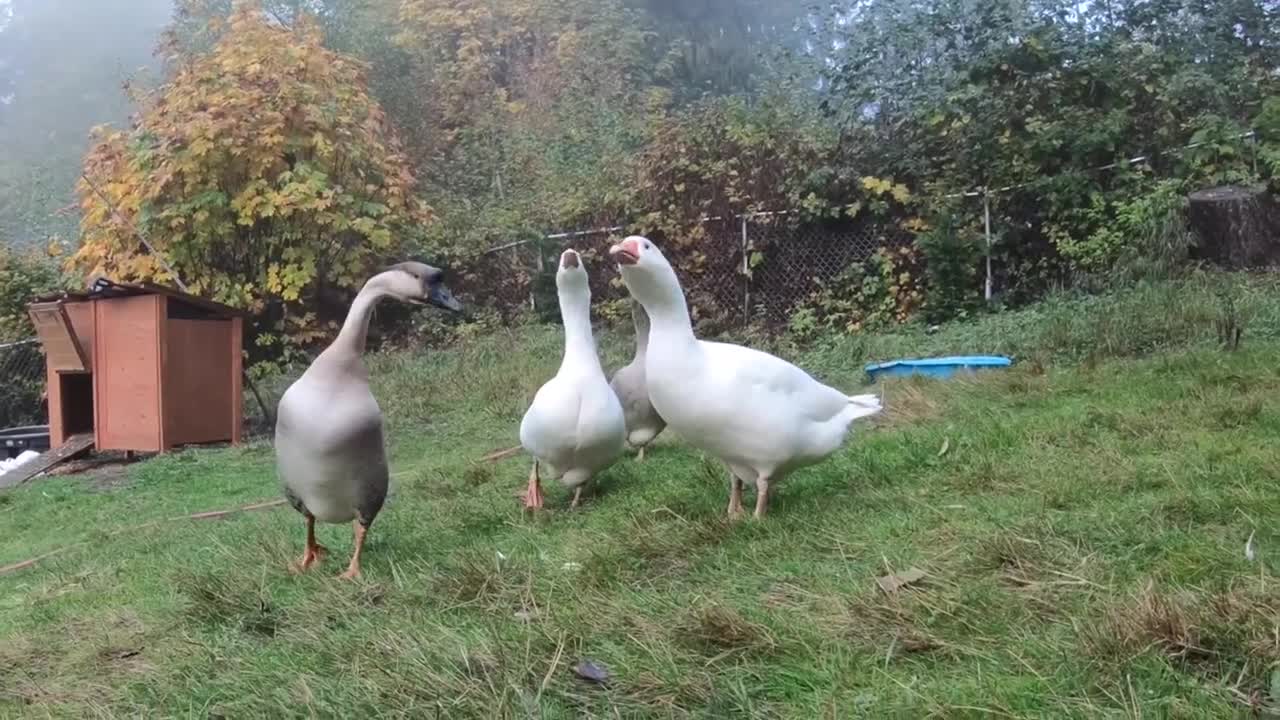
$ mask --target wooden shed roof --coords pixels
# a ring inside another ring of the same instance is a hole
[[[138,283],[126,283],[116,282],[103,278],[98,278],[91,286],[89,292],[85,293],[67,291],[35,298],[34,302],[49,302],[61,300],[82,301],[105,298],[134,296],[152,294],[160,294],[214,313],[230,317],[239,316],[244,317],[248,315],[246,311],[184,292],[175,288],[148,282]]]

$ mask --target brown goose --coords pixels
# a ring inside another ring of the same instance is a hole
[[[275,441],[278,470],[285,496],[306,520],[306,549],[294,569],[307,570],[328,552],[315,541],[314,522],[341,523],[354,520],[354,552],[343,578],[360,576],[360,556],[368,529],[382,507],[388,488],[388,473],[383,434],[382,413],[369,388],[367,371],[362,359],[372,310],[381,299],[388,298],[460,311],[461,305],[443,285],[443,271],[421,263],[403,262],[371,278],[356,297],[338,337],[283,394],[278,407]]]

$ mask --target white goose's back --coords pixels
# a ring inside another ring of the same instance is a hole
[[[672,428],[694,446],[735,464],[757,468],[788,469],[813,462],[832,452],[841,443],[854,416],[848,395],[819,382],[795,365],[761,351],[724,343],[697,341],[693,347],[678,351],[654,341],[649,349],[647,366],[649,394],[656,409]]]

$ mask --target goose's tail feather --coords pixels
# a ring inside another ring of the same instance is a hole
[[[864,395],[849,396],[849,404],[857,406],[853,414],[854,419],[870,416],[879,413],[883,408],[882,397],[874,394],[864,394]]]

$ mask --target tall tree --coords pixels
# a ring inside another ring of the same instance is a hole
[[[627,0],[627,6],[643,12],[653,19],[657,33],[671,50],[670,58],[673,88],[681,97],[692,99],[705,95],[722,95],[754,91],[761,76],[768,73],[768,64],[780,50],[798,47],[804,37],[798,30],[805,25],[811,2],[799,0]]]
[[[381,109],[367,94],[361,62],[323,48],[321,31],[305,21],[288,30],[269,21],[255,2],[242,2],[210,52],[184,62],[174,77],[151,97],[133,130],[102,132],[85,165],[86,180],[80,185],[83,244],[69,264],[84,273],[105,272],[119,279],[168,279],[171,266],[194,292],[259,311],[280,303],[304,324],[295,330],[317,330],[306,323],[308,313],[326,299],[325,289],[352,289],[422,230],[431,217],[415,196],[412,175]],[[142,245],[136,227],[159,255]]]
[[[609,201],[606,190],[619,188],[621,157],[640,143],[649,106],[663,103],[663,94],[650,93],[657,55],[643,17],[610,0],[402,0],[398,41],[413,57],[418,113],[407,121],[406,133],[431,198],[444,215],[457,218],[473,235],[579,220]]]

